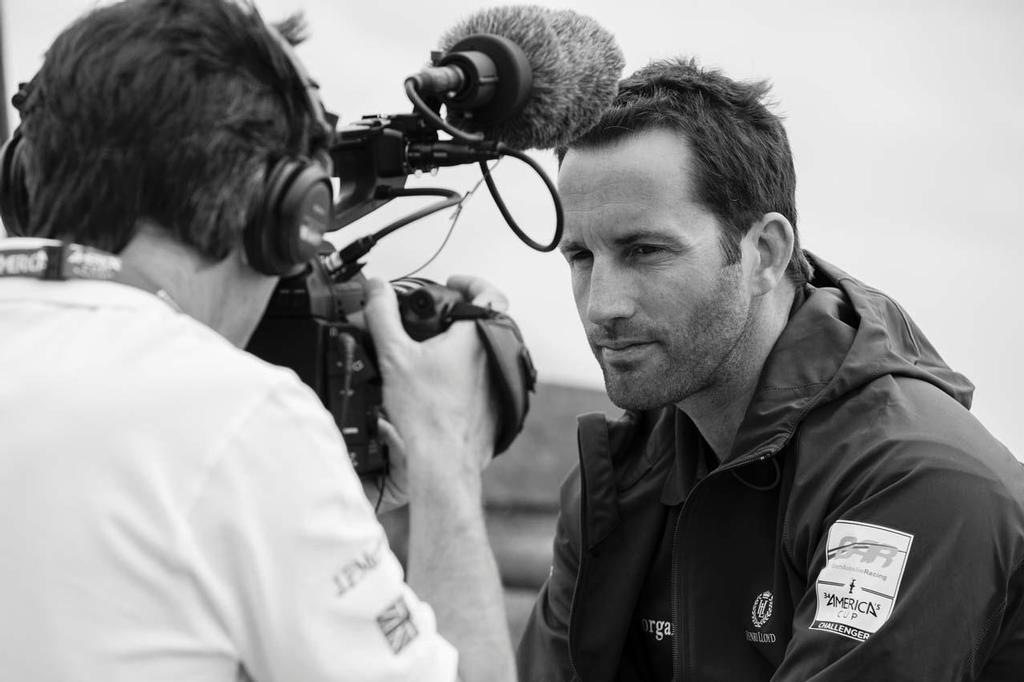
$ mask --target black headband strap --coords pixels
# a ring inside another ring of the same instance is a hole
[[[44,280],[59,281],[73,279],[78,279],[116,282],[137,288],[155,295],[176,311],[181,313],[181,309],[168,293],[151,279],[148,274],[122,261],[118,256],[99,249],[74,243],[45,239],[36,239],[34,246],[22,245],[29,239],[11,239],[0,241],[0,277],[32,277]]]

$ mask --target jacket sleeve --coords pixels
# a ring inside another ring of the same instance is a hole
[[[561,487],[561,507],[557,522],[553,551],[553,561],[549,577],[542,587],[526,626],[517,651],[517,664],[521,682],[567,682],[574,679],[569,654],[568,632],[572,600],[579,562],[580,480],[578,465],[568,476]]]
[[[1024,558],[1024,475],[1020,466],[1004,449],[995,456],[976,457],[959,446],[923,438],[890,444],[858,460],[857,468],[831,474],[842,480],[811,482],[803,497],[817,496],[821,503],[791,506],[789,514],[804,517],[787,520],[788,560],[794,573],[806,576],[804,590],[794,589],[793,637],[772,682],[839,682],[863,680],[911,681],[1014,680],[1019,672],[994,673],[999,666],[1021,666],[1021,635],[1012,633],[1024,627],[1021,565]],[[1016,637],[1016,664],[1007,661],[1005,642]],[[989,660],[1002,648],[1001,660]]]

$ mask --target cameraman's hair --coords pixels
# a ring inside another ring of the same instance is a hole
[[[75,241],[117,253],[132,239],[139,219],[151,219],[206,257],[221,261],[238,242],[257,202],[269,164],[284,156],[306,154],[309,118],[302,85],[280,44],[248,0],[128,0],[88,12],[65,30],[51,45],[20,106],[29,195],[28,235]],[[291,44],[301,40],[302,20],[296,15],[277,27]]]
[[[810,278],[812,270],[800,246],[796,225],[795,173],[788,139],[780,117],[772,113],[764,101],[771,87],[767,81],[737,83],[718,71],[700,68],[694,60],[675,59],[654,62],[620,82],[618,95],[597,125],[567,147],[556,150],[560,163],[569,148],[591,148],[611,144],[650,129],[668,129],[684,135],[692,151],[694,200],[714,214],[724,226],[721,242],[726,264],[738,262],[740,240],[763,214],[774,211],[786,216],[794,227],[794,250],[786,275],[799,286]]]

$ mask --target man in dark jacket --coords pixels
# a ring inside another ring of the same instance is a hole
[[[685,61],[652,63],[623,82],[615,104],[596,128],[561,152],[560,188],[567,215],[562,251],[569,263],[578,310],[612,399],[627,412],[615,422],[592,414],[579,419],[580,464],[563,486],[552,571],[531,616],[518,652],[521,680],[626,680],[778,682],[1024,680],[1024,467],[968,413],[973,386],[949,367],[895,301],[800,248],[796,231],[795,178],[786,134],[778,118],[764,106],[765,83],[739,83]]]

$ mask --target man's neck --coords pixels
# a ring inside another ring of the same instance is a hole
[[[240,347],[245,345],[263,311],[277,279],[261,275],[245,266],[237,252],[233,252],[219,262],[202,256],[192,248],[178,241],[160,227],[149,223],[143,223],[127,246],[119,254],[126,269],[138,271],[148,282],[149,288],[162,290],[182,312],[207,325]]]
[[[748,407],[755,393],[766,360],[788,321],[795,294],[793,287],[787,286],[781,291],[773,291],[757,311],[752,312],[750,323],[728,359],[722,364],[712,384],[707,388],[678,403],[677,407],[689,416],[720,462],[729,457]]]

